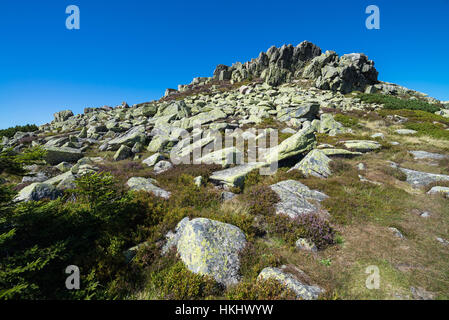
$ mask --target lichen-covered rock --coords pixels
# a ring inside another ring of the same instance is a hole
[[[54,114],[54,121],[57,122],[61,122],[65,121],[74,115],[72,111],[70,110],[63,110],[65,111],[61,111]]]
[[[199,164],[214,164],[221,165],[224,167],[229,165],[236,164],[243,159],[243,153],[235,147],[230,147],[228,148],[224,148],[220,150],[211,152],[203,156],[197,160]]]
[[[311,150],[315,147],[316,143],[315,131],[312,126],[307,126],[295,134],[281,142],[280,144],[270,149],[265,155],[265,162],[270,163],[280,161],[299,154],[307,152]]]
[[[324,149],[320,149],[326,156],[331,157],[347,157],[349,158],[361,155],[363,154],[360,152],[354,151],[350,151],[345,149],[333,148],[322,148]]]
[[[296,275],[285,271],[285,267],[283,268],[277,268],[267,267],[262,270],[258,277],[258,280],[262,280],[273,279],[279,281],[281,284],[295,292],[298,299],[309,300],[314,300],[318,298],[320,294],[324,292],[324,291],[321,287],[304,284]],[[298,269],[297,273],[301,273]]]
[[[142,163],[143,163],[150,167],[154,166],[157,162],[164,159],[164,158],[161,153],[156,153],[142,161]]]
[[[323,113],[320,118],[320,121],[318,131],[320,133],[326,133],[330,136],[334,136],[338,134],[343,133],[348,131],[343,125],[335,120],[332,114],[328,113]]]
[[[391,162],[391,166],[395,168],[399,168],[403,172],[406,174],[406,181],[410,184],[415,187],[422,187],[427,185],[431,183],[442,181],[449,181],[449,175],[437,174],[430,173],[413,170],[399,167],[395,162]]]
[[[361,152],[368,152],[379,149],[383,146],[378,142],[376,141],[366,140],[350,140],[342,142],[345,147],[349,149],[354,150]]]
[[[164,172],[172,168],[173,166],[169,161],[161,160],[154,166],[154,170],[153,168],[155,174],[159,174]]]
[[[320,208],[319,202],[327,198],[328,196],[316,190],[311,190],[303,184],[294,180],[285,180],[270,186],[271,189],[279,195],[280,201],[275,206],[276,214],[286,214],[291,218],[295,218],[301,215],[309,213],[318,212]]]
[[[113,158],[114,161],[119,161],[124,160],[131,157],[133,154],[131,148],[125,145],[122,145],[117,151],[114,155]]]
[[[325,155],[321,150],[315,149],[310,152],[298,163],[287,172],[294,170],[298,170],[302,172],[306,176],[313,176],[321,178],[326,178],[332,174],[329,165],[332,160]]]
[[[75,162],[83,157],[81,150],[67,147],[59,147],[45,146],[44,149],[46,150],[45,161],[51,165],[56,165],[62,162]]]
[[[238,227],[228,224],[204,218],[197,218],[190,221],[184,226],[176,246],[181,259],[188,269],[195,273],[212,276],[218,282],[227,286],[238,282],[240,278],[239,273],[240,262],[239,258],[239,254],[246,244],[246,238],[244,234]]]
[[[127,182],[127,186],[128,186],[130,190],[137,191],[144,191],[152,193],[157,196],[162,198],[167,199],[170,197],[171,193],[153,184],[157,182],[153,179],[149,179],[141,177],[131,177]]]
[[[26,202],[31,201],[38,201],[44,199],[49,199],[53,200],[59,197],[61,193],[57,188],[50,184],[44,183],[34,183],[22,189],[14,200],[14,201],[18,202],[22,201]]]
[[[252,171],[266,166],[266,163],[260,162],[252,162],[254,163],[249,163],[222,170],[213,172],[209,179],[217,183],[222,184],[229,186],[242,186],[246,175]]]
[[[127,146],[131,148],[132,148],[136,142],[138,142],[142,144],[145,144],[146,140],[145,127],[144,125],[138,125],[140,126],[133,127],[123,134],[118,137],[113,139],[108,142],[108,150],[113,150],[113,151],[117,150],[123,145]]]
[[[315,252],[317,251],[317,248],[315,244],[309,240],[305,238],[299,238],[296,242],[296,247],[300,250]]]
[[[424,151],[409,151],[414,157],[415,160],[427,159],[438,160],[442,160],[448,158],[449,158],[449,155],[445,155],[441,154],[428,152]]]

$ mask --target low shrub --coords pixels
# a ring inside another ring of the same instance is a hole
[[[263,280],[259,280],[252,282],[242,282],[235,286],[230,288],[225,295],[227,299],[232,300],[296,300],[296,294],[290,289],[281,284],[280,282],[274,279],[265,279]]]
[[[0,137],[4,136],[8,138],[12,138],[17,132],[33,132],[38,130],[38,128],[36,125],[32,124],[26,124],[28,125],[11,127],[9,128],[0,130]]]
[[[357,96],[362,100],[367,103],[380,104],[384,105],[384,109],[397,110],[403,109],[412,110],[418,110],[425,111],[433,113],[441,109],[441,105],[431,104],[421,100],[404,99],[396,97],[390,95],[378,94],[366,94],[364,93]]]

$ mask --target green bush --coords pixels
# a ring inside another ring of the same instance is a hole
[[[364,93],[357,96],[363,101],[369,103],[379,104],[383,104],[385,109],[396,110],[404,109],[411,110],[418,110],[425,111],[433,113],[440,110],[441,106],[435,104],[431,104],[421,100],[404,99],[396,97],[390,95],[378,94],[366,94]]]
[[[344,115],[340,113],[334,115],[334,119],[338,122],[339,122],[344,126],[350,128],[358,128],[360,127],[359,120],[358,118],[346,115]]]

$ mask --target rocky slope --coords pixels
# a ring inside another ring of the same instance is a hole
[[[363,54],[355,53],[339,56],[333,51],[322,52],[316,45],[306,41],[297,46],[285,45],[280,48],[272,47],[251,61],[230,66],[218,65],[212,77],[196,78],[190,84],[167,90],[164,97],[156,101],[129,106],[125,103],[116,107],[86,108],[83,114],[74,115],[70,109],[55,113],[51,123],[40,126],[38,132],[18,132],[12,139],[4,138],[0,147],[20,153],[32,146],[40,146],[46,151],[45,164],[29,167],[29,173],[21,182],[24,186],[16,198],[16,202],[56,199],[75,186],[75,180],[87,174],[98,172],[105,163],[132,161],[152,170],[153,178],[130,175],[125,184],[129,190],[144,191],[169,201],[176,190],[160,184],[158,179],[177,167],[181,158],[192,165],[216,164],[221,167],[207,177],[195,176],[195,184],[201,189],[206,178],[212,189],[220,192],[223,203],[238,202],[248,189],[247,182],[250,175],[275,163],[289,173],[280,181],[270,181],[270,176],[264,176],[264,182],[278,197],[274,204],[274,213],[294,220],[312,214],[319,214],[322,218],[338,225],[333,219],[333,207],[328,205],[336,198],[334,189],[322,186],[321,182],[342,176],[344,170],[357,173],[352,183],[368,184],[374,188],[387,185],[424,197],[434,194],[449,196],[447,164],[449,146],[446,138],[436,138],[414,129],[403,129],[403,125],[423,122],[398,111],[386,112],[384,104],[367,102],[361,93],[391,96],[413,102],[420,101],[434,106],[439,110],[428,115],[433,118],[429,125],[437,123],[442,132],[448,128],[448,104],[395,84],[380,82],[373,62]],[[175,249],[180,259],[191,272],[210,276],[225,287],[238,284],[241,279],[239,270],[241,254],[248,242],[256,242],[235,225],[199,217],[182,219],[162,241],[163,253]],[[296,258],[291,258],[288,266],[264,265],[257,279],[273,278],[285,285],[300,299],[314,299],[333,290],[317,276],[311,279],[295,268],[303,268]],[[244,145],[216,146],[225,135],[238,139],[255,140],[257,157],[252,159]],[[317,247],[310,237],[295,239],[299,254],[322,255],[321,261],[326,261],[326,253],[317,253]],[[426,148],[430,151],[412,149],[417,165],[411,165],[395,154],[405,155],[412,148]],[[394,175],[405,174],[402,180],[384,175],[376,182],[378,170],[395,170]],[[448,225],[448,212],[434,212],[444,227]],[[402,289],[396,294],[402,298],[418,297],[417,290],[406,293]],[[264,145],[275,130],[279,140],[275,145]],[[136,246],[125,252],[130,262],[140,247]],[[447,239],[438,236],[442,251],[447,255]],[[196,163],[191,164],[191,153],[200,153]],[[305,179],[301,182],[294,178],[295,171]],[[437,165],[428,169],[430,159]],[[433,184],[426,192],[420,189]],[[434,287],[443,295],[448,293]],[[314,186],[305,185],[312,180]],[[244,162],[235,163],[238,158]],[[384,163],[381,169],[377,163]]]

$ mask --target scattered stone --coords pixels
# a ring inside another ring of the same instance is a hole
[[[449,198],[449,187],[435,186],[436,187],[432,187],[427,193],[428,194],[442,194],[447,198]]]
[[[256,162],[252,163],[249,163],[237,166],[219,171],[213,172],[209,179],[214,182],[220,184],[224,184],[232,187],[235,186],[242,187],[245,179],[246,175],[252,171],[266,166],[266,164],[261,162]]]
[[[304,284],[298,277],[291,273],[285,272],[285,267],[277,268],[267,267],[262,270],[258,277],[258,280],[274,279],[278,281],[283,285],[291,290],[296,293],[298,299],[309,300],[316,300],[319,296],[324,290],[317,286],[313,286]]]
[[[67,162],[62,162],[54,167],[58,169],[58,170],[62,172],[66,172],[70,170],[71,169],[73,165]]]
[[[154,169],[155,174],[159,174],[164,172],[167,171],[173,167],[173,165],[168,161],[163,160],[161,161],[160,161],[155,165],[153,171]]]
[[[165,159],[164,158],[161,153],[156,153],[151,156],[141,162],[143,163],[150,167],[154,166],[155,164],[161,160]]]
[[[404,239],[405,237],[403,235],[397,228],[393,227],[389,227],[389,229],[394,235],[395,236],[401,239]]]
[[[344,149],[326,148],[321,149],[321,150],[326,156],[331,157],[338,157],[351,158],[353,157],[362,155],[362,153],[361,152],[351,151]]]
[[[434,300],[435,298],[435,294],[424,289],[420,287],[410,287],[410,290],[412,294],[414,300]]]
[[[233,193],[228,191],[225,191],[221,193],[221,201],[227,201],[232,199],[237,195]]]
[[[445,239],[438,237],[437,236],[436,240],[444,245],[449,245],[449,241]]]
[[[358,170],[362,171],[366,170],[366,165],[363,163],[359,163],[357,166]]]
[[[414,157],[415,160],[429,159],[436,160],[442,160],[448,158],[449,158],[449,156],[436,153],[432,153],[424,151],[409,151]]]
[[[354,150],[361,152],[368,152],[376,150],[382,148],[381,144],[376,141],[364,140],[352,140],[348,141],[343,141],[344,146],[349,149]]]
[[[376,133],[372,135],[371,134],[371,138],[375,139],[376,138],[384,139],[385,137],[383,133]]]
[[[426,211],[424,212],[423,212],[419,215],[423,218],[429,218],[430,217],[430,213]]]
[[[152,193],[157,196],[162,198],[167,199],[170,197],[171,193],[154,185],[157,182],[153,179],[148,179],[140,177],[131,177],[127,182],[127,186],[131,189],[129,190],[138,191],[144,191]]]
[[[410,129],[399,129],[395,130],[395,133],[401,135],[412,135],[417,133],[417,131]]]
[[[449,181],[449,175],[436,174],[423,172],[404,168],[400,168],[396,163],[390,161],[391,167],[398,168],[407,175],[406,182],[415,187],[422,187],[436,182],[443,181]]]
[[[203,177],[202,176],[198,176],[194,178],[194,182],[197,187],[201,187],[203,181]]]
[[[312,242],[305,238],[299,238],[296,242],[296,247],[301,250],[315,252],[317,251],[317,249],[316,245]]]

